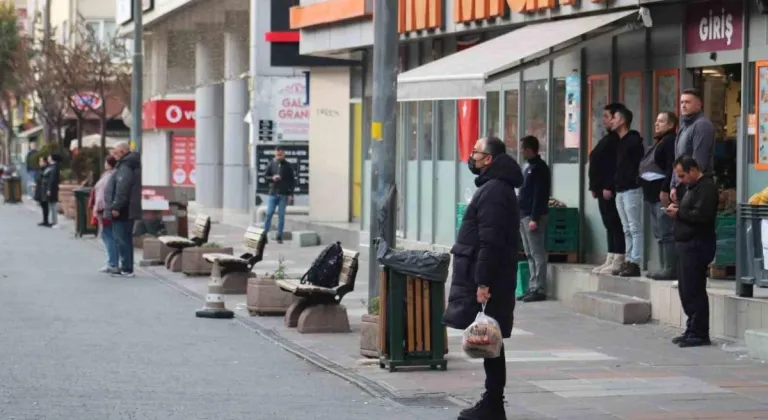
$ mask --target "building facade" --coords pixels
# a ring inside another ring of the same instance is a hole
[[[397,180],[399,197],[398,230],[403,241],[418,246],[449,247],[455,238],[457,204],[470,197],[475,185],[464,161],[476,137],[494,134],[506,142],[509,153],[519,159],[518,139],[531,133],[542,141],[542,154],[553,170],[553,197],[580,210],[582,221],[580,248],[583,261],[594,262],[603,258],[607,245],[597,205],[587,189],[587,155],[603,134],[600,116],[605,104],[620,100],[636,115],[632,125],[650,145],[655,117],[660,111],[678,112],[679,91],[693,86],[703,91],[705,111],[718,129],[716,153],[724,171],[722,188],[736,188],[739,201],[765,186],[766,176],[758,164],[763,149],[756,142],[756,65],[768,57],[768,40],[765,35],[768,22],[758,0],[732,0],[693,2],[620,0],[571,0],[540,2],[523,1],[399,0],[401,71],[398,84]],[[292,10],[292,27],[301,30],[301,53],[360,60],[365,72],[355,75],[349,128],[337,128],[338,132],[361,133],[362,147],[352,144],[354,174],[360,161],[362,177],[360,195],[353,195],[352,207],[360,203],[361,229],[368,229],[370,157],[367,151],[371,104],[371,47],[373,39],[372,4],[366,1],[307,1]],[[648,226],[645,257],[647,265],[654,266],[655,246]],[[357,189],[356,179],[348,178],[353,192]],[[354,112],[356,103],[362,104],[360,117]],[[313,210],[325,202],[310,202]]]

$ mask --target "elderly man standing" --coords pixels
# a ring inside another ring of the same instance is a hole
[[[476,176],[475,183],[478,188],[467,208],[459,230],[456,243],[451,250],[453,257],[453,274],[447,307],[443,317],[444,324],[455,329],[467,329],[485,304],[485,314],[498,321],[503,338],[510,338],[512,330],[520,229],[520,217],[515,189],[523,186],[523,176],[519,164],[506,153],[506,146],[499,138],[478,139],[468,161],[469,169]],[[461,412],[458,420],[505,420],[504,389],[506,385],[506,364],[503,344],[501,354],[496,358],[484,360],[485,380],[485,393],[476,405]]]
[[[114,173],[105,189],[105,205],[104,218],[113,221],[112,225],[113,233],[117,246],[120,268],[120,272],[112,275],[123,277],[134,277],[133,246],[133,228],[136,220],[140,220],[142,216],[141,193],[141,159],[138,153],[131,151],[128,142],[121,142],[116,145],[112,153],[117,161]]]
[[[682,92],[680,100],[680,108],[681,114],[680,127],[675,144],[675,158],[678,159],[683,156],[690,156],[695,160],[702,173],[707,176],[713,176],[714,160],[715,132],[713,124],[703,113],[701,95],[697,89],[687,89]],[[674,202],[681,202],[686,187],[679,177],[672,175],[670,187],[670,199]]]

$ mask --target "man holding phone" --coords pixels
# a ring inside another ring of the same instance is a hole
[[[264,224],[264,230],[270,232],[272,218],[276,209],[278,212],[278,223],[276,237],[277,243],[283,243],[282,238],[284,227],[286,208],[289,203],[293,201],[293,195],[295,187],[295,175],[291,164],[285,160],[285,150],[278,146],[275,150],[275,157],[267,167],[264,176],[270,185],[269,195],[267,206],[266,216]]]

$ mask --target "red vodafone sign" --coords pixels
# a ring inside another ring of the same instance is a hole
[[[142,128],[145,130],[174,130],[189,129],[191,130],[195,128],[195,100],[180,100],[162,99],[160,100],[154,100],[144,103],[142,110]]]

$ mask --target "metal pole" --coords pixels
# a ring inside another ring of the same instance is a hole
[[[43,50],[43,69],[47,68],[48,62],[47,47],[51,37],[51,4],[53,0],[44,0],[45,2],[43,9],[43,42],[42,46]],[[45,142],[51,142],[51,128],[48,122],[48,115],[44,115],[42,119],[43,130],[43,134]],[[50,110],[44,109],[43,112],[46,113]],[[46,100],[46,105],[48,104]]]
[[[379,296],[379,287],[378,264],[376,260],[376,250],[379,237],[390,247],[396,247],[397,195],[395,176],[396,168],[396,95],[397,87],[399,38],[398,27],[398,1],[374,1],[373,91],[373,118],[371,126],[372,172],[371,195],[369,278],[369,300]]]
[[[143,81],[142,77],[143,73],[143,13],[141,0],[133,0],[134,41],[133,50],[133,68],[131,94],[131,114],[132,118],[131,127],[131,135],[135,143],[135,151],[140,154],[142,145],[142,133],[141,129],[142,121]]]
[[[251,144],[249,160],[249,208],[255,209],[251,212],[251,224],[255,224],[258,220],[257,206],[256,203],[259,174],[259,169],[257,157],[257,150],[259,146],[259,138],[260,100],[259,95],[260,91],[259,68],[259,31],[257,10],[263,10],[265,8],[259,9],[259,0],[250,0],[249,15],[249,67],[250,81],[249,85],[250,128],[249,126]]]
[[[749,152],[747,145],[750,136],[749,131],[749,117],[750,111],[753,107],[749,99],[760,93],[751,91],[753,85],[750,80],[751,67],[747,48],[742,48],[741,73],[741,112],[739,124],[738,138],[736,142],[737,148],[737,182],[736,187],[737,197],[737,203],[746,203],[748,195],[748,178],[750,174],[750,166],[748,162]],[[756,277],[748,267],[754,263],[749,260],[746,247],[753,246],[751,235],[747,235],[744,226],[745,222],[739,211],[737,215],[736,268],[735,295],[741,297],[753,297],[754,291],[754,285],[743,282],[754,281]],[[744,0],[744,5],[742,21],[742,38],[745,46],[749,44],[749,2]],[[757,114],[759,110],[755,109],[751,111]],[[755,74],[755,78],[759,77]]]

